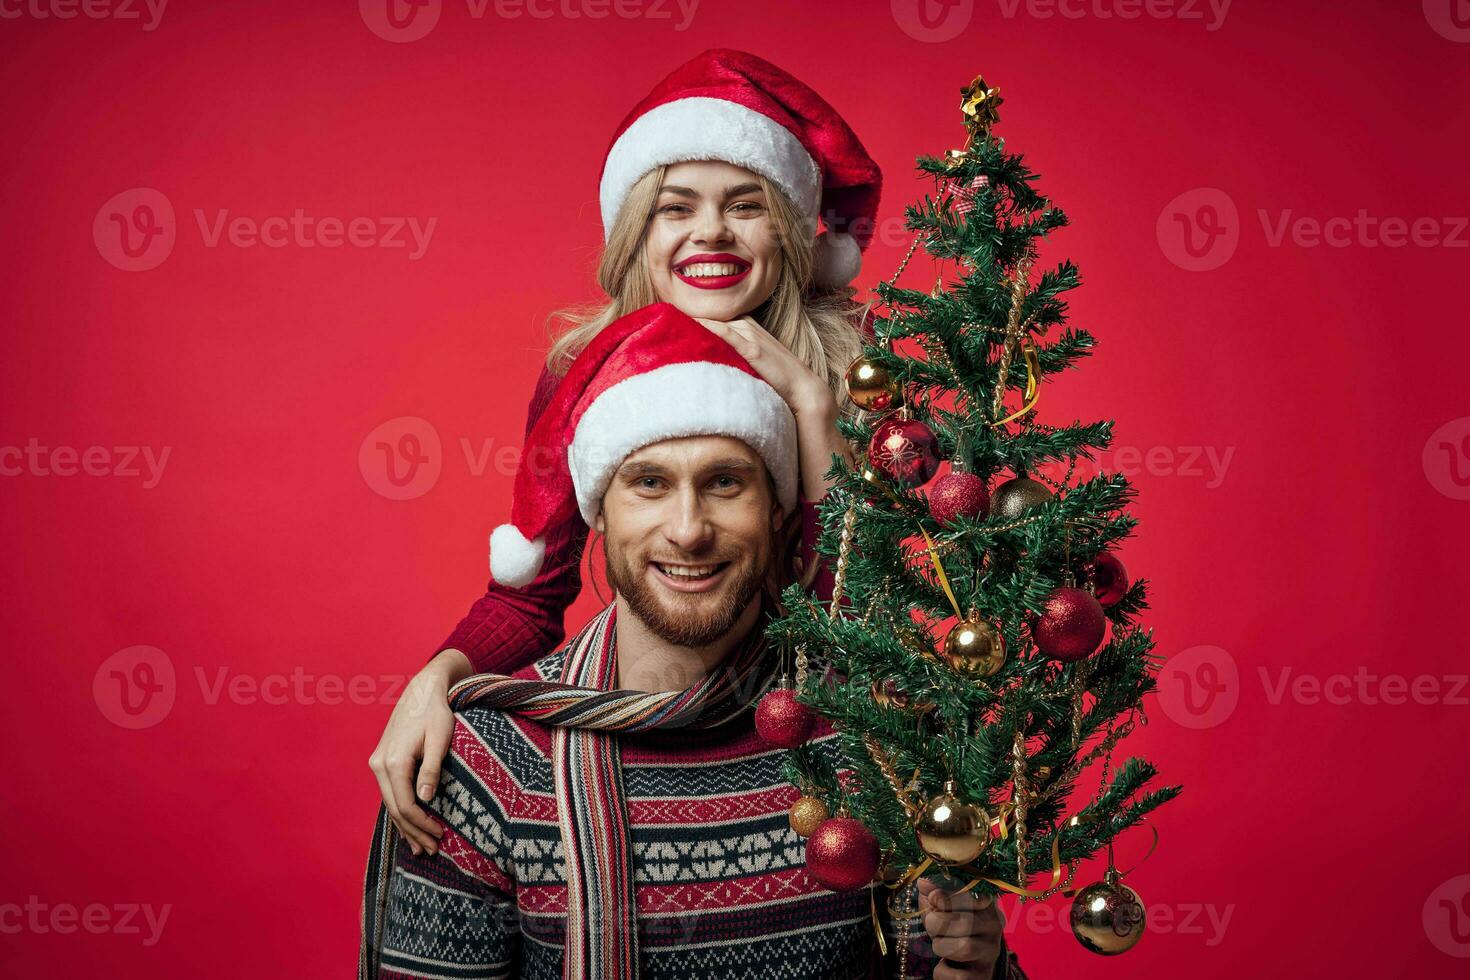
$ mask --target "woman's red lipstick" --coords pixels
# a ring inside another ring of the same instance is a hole
[[[681,260],[673,266],[673,270],[680,280],[694,287],[704,289],[721,289],[730,287],[743,280],[749,273],[752,267],[749,261],[728,253],[700,253]],[[693,277],[685,274],[683,270],[690,265],[709,263],[732,264],[740,267],[740,272],[730,275]]]

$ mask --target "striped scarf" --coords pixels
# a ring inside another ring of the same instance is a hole
[[[484,673],[464,680],[450,691],[450,705],[457,713],[472,705],[514,712],[553,728],[551,760],[567,872],[568,916],[563,980],[634,980],[639,974],[637,915],[618,733],[681,728],[711,728],[726,723],[750,707],[757,694],[768,688],[776,664],[765,656],[765,609],[746,641],[697,684],[682,691],[650,693],[612,689],[617,678],[615,602],[591,620],[568,645],[559,683]],[[359,978],[376,978],[391,872],[398,838],[385,809],[380,808],[369,861],[363,913]]]

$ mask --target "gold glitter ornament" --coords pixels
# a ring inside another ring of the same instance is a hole
[[[804,794],[792,806],[789,812],[790,827],[799,837],[808,838],[822,822],[830,817],[829,809],[822,799]]]

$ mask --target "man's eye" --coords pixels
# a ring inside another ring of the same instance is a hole
[[[639,489],[654,490],[661,488],[662,484],[662,479],[655,477],[643,477],[638,479],[636,485]]]
[[[727,475],[723,475],[715,478],[712,484],[716,489],[734,489],[740,487],[742,484],[738,478]]]

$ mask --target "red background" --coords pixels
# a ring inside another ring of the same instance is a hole
[[[393,44],[372,33],[352,1],[238,4],[174,1],[151,32],[134,20],[22,16],[1,20],[4,332],[0,358],[0,446],[171,448],[162,478],[68,475],[29,462],[0,478],[0,569],[10,694],[0,718],[5,826],[0,903],[44,903],[38,926],[0,908],[0,967],[7,976],[344,976],[353,971],[360,881],[377,794],[365,762],[390,709],[341,698],[355,674],[375,701],[430,654],[486,581],[486,533],[507,511],[510,473],[471,468],[462,449],[517,447],[550,309],[595,296],[598,167],[612,126],[660,76],[706,46],[746,47],[801,76],[845,114],[886,173],[885,220],[922,192],[912,157],[960,145],[956,91],[979,70],[1005,92],[1002,131],[1073,220],[1045,254],[1081,265],[1072,319],[1100,337],[1099,356],[1046,387],[1042,419],[1115,417],[1119,443],[1156,460],[1135,469],[1142,529],[1122,557],[1152,582],[1160,653],[1208,664],[1236,706],[1193,728],[1159,705],[1127,745],[1187,791],[1157,816],[1162,848],[1130,879],[1155,915],[1153,932],[1121,961],[1091,957],[1061,927],[1012,906],[1012,938],[1032,976],[1293,976],[1460,975],[1470,945],[1434,894],[1466,895],[1464,752],[1470,707],[1446,697],[1464,671],[1466,501],[1448,465],[1470,466],[1463,285],[1469,251],[1461,246],[1272,245],[1258,215],[1433,218],[1444,237],[1464,214],[1470,48],[1431,29],[1436,3],[1235,3],[1217,30],[1181,17],[1108,18],[1103,0],[1073,18],[992,2],[929,11],[970,21],[949,41],[915,38],[910,3],[701,3],[685,30],[674,18],[476,18],[454,1],[423,40]],[[428,249],[206,246],[194,212],[264,219],[301,209],[309,216],[438,218]],[[176,212],[176,247],[155,269],[123,272],[94,243],[93,221],[113,196],[140,186],[164,194]],[[1217,187],[1238,207],[1239,249],[1211,272],[1181,269],[1156,231],[1176,196]],[[438,482],[412,500],[387,499],[358,459],[370,432],[403,416],[427,419],[441,439]],[[160,649],[175,671],[172,709],[148,728],[121,727],[105,660],[138,644]],[[1354,673],[1440,678],[1440,704],[1391,704],[1353,692],[1335,705],[1273,694],[1281,678]],[[271,705],[243,690],[212,697],[221,676],[256,685],[295,671],[314,680]],[[112,927],[61,935],[51,909],[106,905]],[[170,910],[157,943],[118,927],[129,902]],[[862,281],[890,276],[904,248],[891,240],[870,252]],[[1146,833],[1119,845],[1124,865],[1144,852]],[[1213,480],[1203,450],[1234,454]]]

